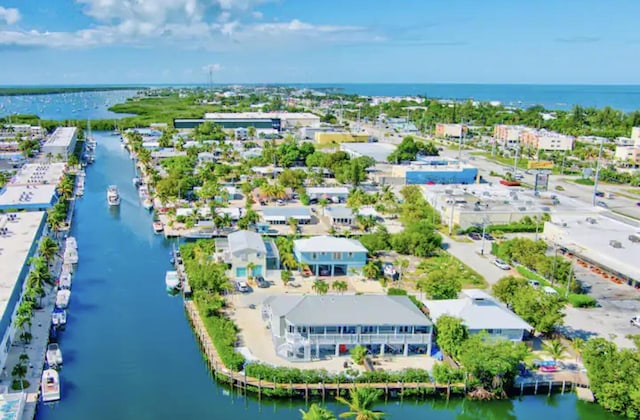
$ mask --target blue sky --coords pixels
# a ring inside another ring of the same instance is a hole
[[[637,29],[640,0],[531,0],[527,1],[499,0],[169,0],[1,0],[0,12],[0,84],[175,83],[206,83],[210,68],[215,82],[325,83],[330,82],[513,83],[640,84],[640,33]]]

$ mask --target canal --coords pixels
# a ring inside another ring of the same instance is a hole
[[[67,327],[60,339],[65,361],[62,371],[62,401],[53,405],[39,405],[36,418],[63,420],[224,419],[233,418],[298,419],[302,403],[288,401],[262,401],[237,395],[214,383],[206,368],[185,316],[180,298],[166,295],[163,274],[169,268],[171,243],[152,231],[150,214],[141,206],[131,180],[135,176],[133,163],[120,145],[118,137],[99,132],[94,134],[98,142],[96,163],[88,167],[84,197],[78,201],[72,231],[78,242],[80,261],[75,275]],[[392,401],[379,407],[393,418],[473,419],[537,419],[541,418],[596,419],[614,418],[596,406],[580,402],[572,394],[531,397],[499,402],[481,403],[462,400],[421,402],[407,401]],[[106,203],[106,191],[109,184],[117,184],[122,200],[119,210],[110,210]],[[339,411],[339,407],[330,403],[329,408]]]

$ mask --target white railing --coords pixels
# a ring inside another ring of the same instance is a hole
[[[304,336],[298,333],[292,333],[286,332],[285,337],[286,341],[293,342],[306,342],[322,344],[406,344],[428,344],[430,341],[430,334],[305,334]]]

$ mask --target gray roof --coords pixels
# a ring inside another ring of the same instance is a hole
[[[424,302],[427,307],[432,318],[436,320],[441,316],[446,314],[452,316],[462,319],[463,323],[471,330],[503,329],[530,330],[534,328],[527,323],[484,291],[477,289],[470,289],[462,292],[467,296],[461,299],[439,300],[428,300]]]
[[[301,252],[367,252],[367,250],[358,240],[338,237],[328,236],[317,236],[304,239],[294,240],[294,250]]]
[[[285,220],[289,218],[308,219],[311,217],[309,207],[262,207],[263,217],[266,220]]]
[[[285,316],[288,321],[295,325],[419,325],[433,325],[428,317],[420,311],[408,297],[404,296],[372,295],[326,295],[322,296],[310,295],[296,296],[288,295],[286,296],[277,296],[264,302],[270,305],[275,316]]]
[[[353,211],[349,207],[343,206],[328,206],[324,211],[331,217],[335,219],[349,219],[353,218]]]
[[[243,251],[248,250],[257,252],[266,253],[266,249],[262,237],[257,233],[245,230],[241,230],[229,234],[228,239],[229,251],[233,254]]]

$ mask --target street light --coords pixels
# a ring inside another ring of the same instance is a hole
[[[482,242],[480,255],[484,256],[485,239],[486,233],[486,227],[489,221],[487,216],[485,215],[483,219],[482,226]]]
[[[597,161],[595,178],[594,183],[594,188],[592,200],[592,205],[596,207],[596,198],[598,183],[600,168],[600,164],[603,148],[604,139],[600,140],[600,145],[598,157]]]

